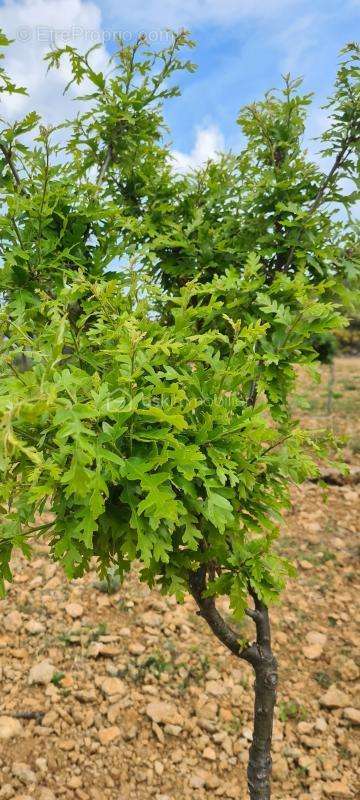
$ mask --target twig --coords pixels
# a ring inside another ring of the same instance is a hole
[[[5,716],[8,716],[12,718],[18,719],[33,720],[31,719],[40,720],[45,716],[46,711],[30,711],[10,712],[6,710],[2,710],[0,713]]]
[[[0,148],[10,169],[13,176],[15,182],[21,193],[25,194],[18,171],[13,161],[10,148],[7,148],[5,144],[0,143]]]

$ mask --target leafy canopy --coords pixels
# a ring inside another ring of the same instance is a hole
[[[225,154],[192,175],[175,175],[163,121],[163,102],[178,93],[171,83],[174,71],[194,68],[179,53],[191,41],[181,32],[164,51],[149,52],[142,37],[133,48],[120,45],[109,76],[93,72],[90,52],[84,56],[68,46],[48,54],[49,67],[58,67],[62,58],[69,58],[74,82],[89,85],[83,112],[56,130],[43,126],[35,111],[12,125],[1,119],[0,147],[1,233],[1,325],[0,402],[1,502],[0,581],[11,580],[10,561],[14,546],[29,554],[32,541],[43,537],[69,577],[82,575],[95,561],[102,575],[115,566],[121,575],[139,560],[143,580],[181,598],[189,586],[189,574],[206,564],[209,595],[229,595],[235,617],[243,616],[250,589],[266,604],[277,599],[291,567],[274,546],[282,510],[288,503],[288,485],[317,473],[316,460],[326,452],[326,434],[304,430],[292,414],[289,402],[299,364],[312,366],[317,356],[311,341],[343,323],[339,302],[354,289],[357,273],[357,234],[350,215],[356,197],[360,118],[358,47],[347,47],[331,102],[332,124],[322,139],[335,165],[327,176],[309,160],[301,145],[309,97],[298,94],[300,84],[286,77],[284,91],[243,110],[238,118],[248,142],[240,155]],[[1,69],[0,91],[19,91]],[[347,209],[346,223],[336,214],[335,203]],[[352,190],[341,190],[344,176]]]

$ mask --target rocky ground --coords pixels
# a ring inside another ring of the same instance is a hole
[[[251,737],[252,681],[251,668],[229,656],[211,637],[189,598],[183,607],[150,591],[133,577],[109,595],[93,575],[69,584],[40,548],[30,565],[17,556],[14,566],[15,580],[0,610],[0,799],[47,800],[74,798],[81,800],[207,800],[213,798],[246,800],[246,755]],[[360,484],[329,487],[326,504],[320,486],[309,484],[293,491],[293,507],[285,518],[280,546],[298,564],[299,578],[288,586],[282,605],[272,610],[274,645],[280,664],[280,681],[274,737],[274,773],[273,795],[275,800],[314,800],[359,797],[360,779],[358,730],[360,721],[358,649],[360,637],[356,624],[358,600]],[[336,394],[328,423],[350,437],[344,454],[350,463],[359,465],[360,439],[359,395],[350,386],[360,389],[360,359],[340,359],[336,366]],[[326,369],[322,386],[312,393],[308,415],[322,424],[326,415]],[[243,633],[252,637],[251,620],[246,621]],[[16,717],[29,711],[30,719]]]

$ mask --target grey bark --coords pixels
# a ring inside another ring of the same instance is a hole
[[[271,800],[271,771],[272,767],[271,750],[274,708],[276,701],[277,673],[277,662],[272,652],[271,645],[270,622],[267,608],[251,590],[255,608],[246,611],[256,624],[256,641],[252,644],[242,647],[239,641],[239,637],[217,610],[214,597],[203,597],[207,586],[206,577],[206,566],[202,564],[196,572],[191,572],[189,576],[189,588],[199,608],[198,614],[205,620],[215,635],[233,655],[246,661],[252,665],[255,675],[255,691],[253,737],[249,753],[248,772],[248,787],[250,800]]]

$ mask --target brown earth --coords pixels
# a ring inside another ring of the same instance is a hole
[[[183,607],[150,591],[133,577],[112,594],[106,593],[92,573],[84,579],[67,583],[58,567],[50,562],[41,548],[30,565],[17,555],[14,565],[15,580],[0,610],[0,799],[31,800],[77,799],[82,800],[165,800],[246,799],[246,765],[253,705],[251,668],[231,657],[210,635],[189,598]],[[308,483],[300,489],[293,488],[293,509],[286,516],[279,546],[298,564],[299,577],[289,585],[281,606],[272,610],[274,647],[280,663],[280,680],[274,736],[274,800],[312,800],[359,797],[359,630],[357,626],[359,556],[360,484],[328,487],[326,504],[322,488]],[[303,415],[315,425],[330,424],[337,433],[348,434],[345,457],[353,465],[360,463],[360,358],[337,359],[332,414],[326,413],[326,367],[320,387],[304,386],[311,406]],[[15,719],[12,714],[42,712],[40,719]],[[244,633],[252,637],[251,620],[244,623]]]

